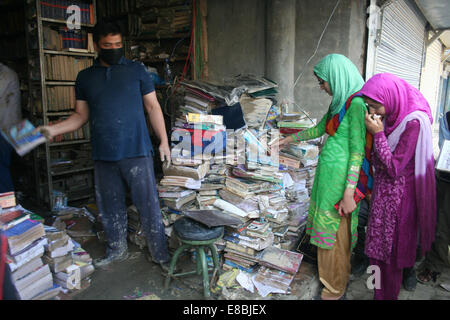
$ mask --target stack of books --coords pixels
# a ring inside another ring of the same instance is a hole
[[[51,270],[55,273],[61,272],[73,264],[72,253],[74,246],[70,238],[65,231],[56,231],[54,232],[47,232],[46,237],[48,241],[47,242],[45,254],[43,258],[46,263],[49,264]]]
[[[258,265],[259,261],[259,257],[262,251],[273,244],[274,236],[269,223],[256,219],[252,219],[243,225],[235,227],[227,226],[224,238],[225,242],[224,255],[224,262],[223,269],[228,270],[232,268],[237,268],[252,273]]]
[[[281,249],[276,247],[270,246],[263,251],[260,256],[259,262],[261,266],[256,274],[252,279],[254,284],[261,296],[265,297],[269,293],[281,293],[286,294],[289,292],[289,288],[295,276],[298,271],[303,258],[302,254],[295,252]]]
[[[218,210],[242,221],[239,225],[225,226],[225,236],[215,244],[224,258],[223,270],[236,268],[259,276],[259,280],[273,277],[272,281],[281,281],[285,293],[294,274],[276,267],[261,259],[266,248],[276,247],[293,253],[303,234],[310,200],[309,196],[313,181],[319,148],[316,141],[299,144],[285,149],[275,158],[271,153],[271,143],[284,135],[270,129],[299,129],[312,125],[299,114],[280,114],[272,99],[277,85],[252,78],[239,77],[230,85],[219,86],[199,81],[181,81],[184,90],[172,134],[172,141],[180,141],[172,145],[172,168],[164,168],[164,178],[159,183],[158,191],[163,203],[162,211],[167,235],[171,234],[171,224],[188,210]],[[208,148],[206,135],[211,138],[218,129],[227,131],[224,154],[212,153],[206,159],[204,153]],[[244,127],[229,129],[227,116],[217,117],[216,111],[224,106],[232,108],[239,103],[242,109],[242,118],[231,123],[245,123]],[[200,131],[201,142],[193,137],[195,128]],[[182,144],[188,140],[191,144]]]
[[[59,292],[58,286],[54,286],[53,277],[48,264],[44,263],[42,258],[47,244],[44,227],[42,223],[30,219],[32,213],[28,211],[19,205],[7,208],[4,207],[0,213],[1,226],[8,242],[7,265],[12,275],[12,281],[15,287],[19,299],[24,300],[29,300],[50,299],[56,296]]]

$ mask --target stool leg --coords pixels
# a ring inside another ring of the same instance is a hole
[[[207,246],[209,247],[211,252],[214,265],[215,268],[218,268],[219,266],[219,258],[217,250],[215,245],[213,244],[211,244]]]
[[[197,247],[196,250],[196,263],[197,271],[197,275],[201,275],[202,271],[202,263],[200,251],[202,251],[201,247]]]
[[[171,278],[172,275],[176,265],[177,260],[179,256],[183,250],[190,247],[190,245],[185,245],[187,244],[183,245],[176,250],[171,260],[169,269],[168,274],[166,278],[165,285],[165,289],[167,290],[169,286]]]
[[[203,247],[201,247],[200,249],[199,247],[200,258],[201,258],[203,282],[204,292],[204,296],[206,297],[210,297],[209,282],[208,268],[205,253]]]

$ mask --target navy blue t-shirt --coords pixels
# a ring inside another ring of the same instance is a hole
[[[119,64],[104,68],[97,59],[92,66],[78,73],[75,87],[76,99],[87,101],[89,109],[90,126],[92,150],[92,156],[94,160],[117,161],[122,159],[149,155],[153,150],[146,123],[142,96],[154,91],[154,83],[142,64],[121,57]]]

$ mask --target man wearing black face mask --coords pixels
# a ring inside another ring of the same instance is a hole
[[[160,140],[159,152],[162,160],[170,161],[170,152],[163,114],[155,93],[153,82],[143,66],[139,63],[128,60],[124,57],[124,53],[120,28],[115,23],[98,23],[94,30],[94,44],[98,57],[93,66],[82,71],[78,74],[75,87],[76,97],[75,113],[66,120],[55,125],[40,127],[41,131],[51,139],[57,135],[76,130],[89,120],[91,134],[92,154],[94,161],[96,198],[107,241],[106,257],[93,262],[98,268],[127,258],[127,213],[125,199],[126,185],[130,190],[133,202],[139,210],[149,249],[149,257],[167,271],[170,258],[161,216],[152,159],[153,150],[145,121],[144,106],[147,111],[151,126]]]

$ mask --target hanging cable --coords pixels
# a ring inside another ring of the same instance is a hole
[[[306,67],[312,59],[316,54],[317,52],[325,32],[337,8],[340,3],[341,0],[337,0],[337,1],[333,10],[330,15],[326,24],[319,38],[317,45],[313,54],[307,61],[303,66],[302,69],[301,73],[299,75],[293,85],[293,87],[294,89],[297,84],[297,83],[302,76],[304,72]]]

